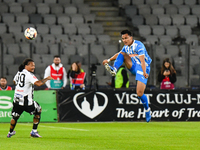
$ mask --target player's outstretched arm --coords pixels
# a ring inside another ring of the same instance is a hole
[[[54,79],[50,76],[47,77],[41,80],[36,81],[34,84],[34,85],[39,86],[40,86],[44,85],[46,81],[51,80],[52,80]]]
[[[115,60],[117,57],[119,53],[117,53],[109,59],[107,59],[103,60],[102,64],[105,65],[105,63],[109,63],[111,61]]]

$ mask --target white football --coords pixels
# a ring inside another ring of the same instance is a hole
[[[25,30],[24,35],[28,40],[32,40],[36,38],[37,36],[37,32],[35,28],[31,27],[30,27]]]

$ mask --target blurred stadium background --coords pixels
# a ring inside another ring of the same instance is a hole
[[[17,71],[18,66],[26,57],[32,57],[36,63],[36,67],[35,74],[39,79],[43,78],[44,70],[47,66],[52,63],[53,55],[60,54],[62,62],[67,71],[71,63],[78,60],[82,62],[82,68],[87,72],[89,77],[89,66],[92,64],[97,64],[97,76],[100,85],[106,85],[106,82],[110,80],[110,76],[105,70],[103,65],[99,65],[103,60],[108,58],[121,49],[123,45],[120,42],[120,31],[126,29],[132,30],[134,38],[143,42],[153,59],[151,73],[148,85],[155,87],[159,87],[157,80],[158,71],[161,67],[162,61],[166,56],[170,58],[177,71],[177,81],[174,86],[177,88],[184,88],[191,87],[198,88],[200,81],[199,77],[200,73],[199,61],[200,53],[199,39],[200,27],[199,29],[200,11],[200,0],[0,0],[0,30],[1,44],[0,48],[2,51],[1,58],[1,75],[8,77],[8,84],[12,86],[12,81],[13,77]],[[24,30],[28,27],[34,27],[38,32],[38,37],[32,41],[28,41],[24,36]],[[135,81],[131,73],[130,84],[135,85]],[[88,49],[91,51],[89,65],[88,62]]]

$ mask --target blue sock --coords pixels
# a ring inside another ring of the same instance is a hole
[[[145,110],[148,110],[149,106],[148,104],[148,100],[145,94],[144,93],[141,97],[137,97],[142,101],[143,107],[144,105]]]
[[[122,65],[124,61],[124,57],[123,54],[119,53],[119,54],[114,63],[113,67],[117,69],[118,71],[118,68]]]
[[[135,69],[135,65],[131,65],[133,66],[128,70],[134,75],[136,75]]]

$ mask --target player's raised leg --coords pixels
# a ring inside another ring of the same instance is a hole
[[[105,66],[106,70],[113,76],[115,76],[117,71],[124,62],[126,66],[129,70],[132,66],[132,62],[131,57],[127,54],[123,52],[119,52],[114,62],[113,68],[112,66],[110,66],[106,61]],[[114,54],[113,58],[115,56]]]

